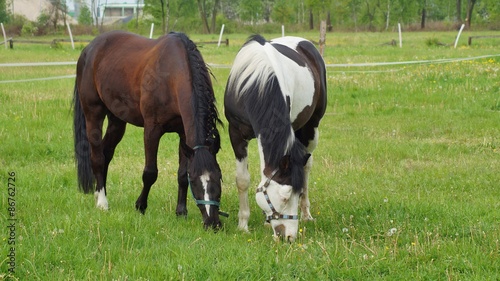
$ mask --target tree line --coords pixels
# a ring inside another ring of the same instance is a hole
[[[338,28],[342,29],[379,31],[386,30],[399,23],[415,29],[426,29],[429,23],[440,23],[449,28],[457,28],[464,23],[470,29],[474,21],[480,26],[500,29],[500,1],[496,0],[144,0],[145,6],[145,14],[150,15],[167,30],[180,21],[191,21],[202,26],[203,33],[216,33],[220,26],[216,23],[221,22],[235,23],[240,26],[257,26],[271,23],[290,26],[295,26],[301,29],[314,29],[318,27],[321,20],[325,20],[329,29]]]
[[[333,29],[355,31],[382,31],[392,29],[399,23],[408,30],[442,29],[446,30],[459,28],[464,23],[468,29],[474,25],[480,28],[500,29],[500,0],[494,0],[128,0],[129,3],[144,4],[143,14],[131,23],[132,27],[147,26],[153,23],[165,32],[172,30],[205,33],[218,33],[222,24],[226,24],[226,32],[239,32],[243,31],[266,32],[266,28],[278,30],[277,25],[286,25],[289,31],[298,31],[318,28],[321,20],[326,21],[329,32]],[[99,25],[97,9],[101,4],[105,4],[108,0],[75,0],[81,3],[81,13],[78,19],[79,25]],[[45,20],[57,28],[57,24],[66,19],[68,7],[65,0],[50,0],[51,8],[44,12]],[[15,0],[0,0],[0,22],[8,23],[13,17],[9,12]]]

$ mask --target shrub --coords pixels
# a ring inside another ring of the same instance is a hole
[[[23,36],[33,36],[38,33],[38,29],[31,21],[26,21],[22,27],[21,32],[20,34]]]

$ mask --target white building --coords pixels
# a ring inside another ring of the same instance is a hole
[[[66,0],[69,18],[66,20],[72,23],[76,23],[81,9],[82,2],[86,4],[91,10],[94,9],[93,17],[95,21],[96,14],[98,17],[99,23],[108,24],[120,21],[126,22],[134,17],[137,13],[141,14],[144,6],[144,0]],[[11,7],[11,14],[19,14],[24,16],[31,21],[36,21],[40,14],[49,11],[51,5],[50,0],[13,0]]]

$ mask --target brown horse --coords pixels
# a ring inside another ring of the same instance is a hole
[[[117,145],[123,137],[127,123],[144,128],[145,166],[142,176],[143,188],[135,206],[143,215],[147,207],[148,194],[158,175],[157,162],[157,154],[160,138],[166,132],[176,132],[179,136],[178,200],[176,211],[177,215],[187,215],[186,201],[188,184],[202,214],[205,227],[220,227],[219,208],[221,193],[221,171],[216,159],[216,155],[220,148],[220,139],[217,126],[220,121],[216,108],[210,73],[197,47],[184,33],[172,33],[155,40],[124,32],[111,32],[96,37],[82,52],[77,63],[77,71],[73,102],[74,110],[74,125],[75,155],[77,164],[79,188],[89,194],[93,189],[94,180],[96,182],[95,195],[98,208],[108,209],[106,182],[108,167]],[[105,116],[108,122],[106,132],[103,139],[102,129]]]

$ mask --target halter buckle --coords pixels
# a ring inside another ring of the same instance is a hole
[[[272,216],[272,219],[277,220],[280,218],[280,214],[276,212],[274,212]]]

